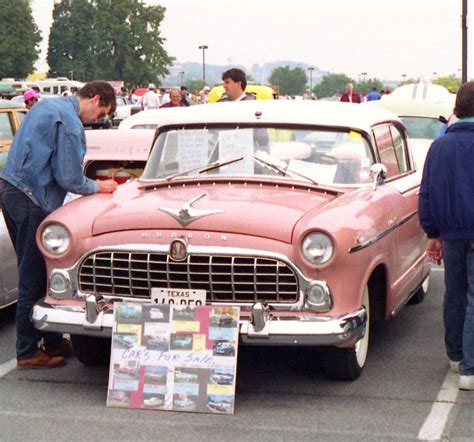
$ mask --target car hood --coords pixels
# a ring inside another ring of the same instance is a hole
[[[298,187],[289,185],[253,183],[237,184],[228,182],[205,185],[177,185],[132,191],[128,198],[115,199],[115,203],[104,207],[101,213],[96,217],[92,227],[93,236],[117,231],[166,229],[222,232],[258,236],[290,243],[295,225],[307,212],[319,206],[323,206],[335,198],[335,192],[325,192],[305,186]]]

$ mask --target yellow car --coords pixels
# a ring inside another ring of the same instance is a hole
[[[246,87],[245,92],[249,94],[253,94],[257,100],[271,100],[275,98],[275,94],[272,88],[268,86],[254,85],[248,84]],[[213,103],[218,101],[225,93],[224,86],[216,86],[209,91],[208,99],[208,103]]]
[[[18,129],[21,122],[26,113],[26,109],[21,105],[16,104],[6,100],[0,100],[0,152],[7,152],[9,149],[14,135]]]

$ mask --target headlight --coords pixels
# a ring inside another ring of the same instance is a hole
[[[58,255],[62,254],[69,248],[70,244],[70,235],[68,231],[64,226],[57,224],[49,224],[43,231],[41,237],[41,241],[44,248],[50,253],[54,255]]]
[[[333,254],[334,248],[333,242],[329,236],[323,233],[309,233],[304,239],[301,246],[303,254],[307,260],[313,264],[324,264],[331,258]]]

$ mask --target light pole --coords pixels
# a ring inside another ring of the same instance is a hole
[[[407,75],[408,74],[401,74],[402,78],[402,83],[405,83]]]
[[[203,80],[205,84],[205,50],[209,48],[208,47],[207,45],[200,45],[199,47],[202,51],[203,67],[202,65],[203,73]]]
[[[69,71],[70,75],[70,79],[72,82],[73,78],[73,70],[71,70],[72,71]]]
[[[433,76],[436,81],[436,79],[438,73],[437,72],[433,72]]]
[[[183,86],[184,82],[183,84],[184,80],[184,76],[185,72],[183,71],[182,71],[179,73],[181,78],[181,84],[179,85]]]
[[[363,72],[361,73],[362,77],[362,81],[365,82],[366,80],[367,72]]]
[[[308,67],[308,69],[310,77],[310,98],[311,100],[313,96],[312,85],[312,76],[314,69],[314,67]]]

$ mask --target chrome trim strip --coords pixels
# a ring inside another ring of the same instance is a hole
[[[349,249],[349,253],[354,253],[372,245],[380,240],[389,234],[394,230],[406,223],[418,213],[418,210],[415,211],[408,215],[396,224],[391,225],[389,228],[372,238],[360,244]]]
[[[240,329],[240,337],[243,343],[254,345],[335,345],[361,338],[365,331],[367,316],[365,308],[361,307],[354,311],[339,317],[315,317],[293,318],[286,320],[279,320],[278,316],[268,321],[264,334],[260,336],[252,332],[252,326],[247,318],[239,321]],[[43,299],[34,306],[31,317],[33,324],[39,331],[56,332],[110,338],[112,333],[113,311],[105,309],[98,312],[95,322],[89,322],[86,318],[86,312],[84,308],[67,306],[54,306],[47,303]]]

